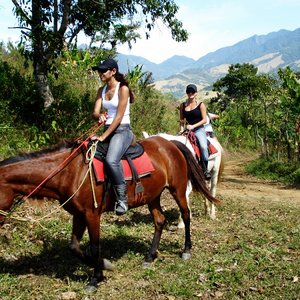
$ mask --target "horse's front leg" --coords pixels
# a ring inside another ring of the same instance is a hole
[[[190,212],[189,207],[184,205],[184,201],[179,202],[180,203],[180,207],[182,218],[184,223],[185,235],[185,240],[184,249],[182,254],[182,258],[183,260],[187,260],[191,258],[191,251],[192,245],[190,229]]]
[[[77,215],[73,215],[73,223],[71,241],[69,247],[73,254],[81,260],[87,263],[87,262],[83,253],[80,248],[80,242],[83,236],[84,232],[86,228],[86,222],[83,214],[75,214]]]
[[[155,229],[154,235],[152,241],[151,247],[149,252],[143,264],[143,267],[149,267],[152,262],[157,258],[157,252],[159,245],[163,229],[165,222],[165,217],[162,211],[160,204],[160,198],[157,198],[157,199],[148,205],[148,206],[153,218]]]
[[[88,292],[94,291],[98,287],[98,283],[104,279],[103,272],[104,266],[104,262],[101,258],[100,243],[100,215],[96,211],[86,212],[86,222],[88,230],[90,242],[91,260],[91,264],[94,270],[93,278],[90,281],[86,288]]]

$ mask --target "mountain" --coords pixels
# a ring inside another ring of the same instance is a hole
[[[127,70],[129,65],[130,69],[137,65],[143,65],[143,70],[152,72],[157,89],[166,92],[170,92],[177,96],[182,96],[184,92],[184,88],[188,83],[192,82],[198,85],[198,87],[204,89],[209,86],[215,81],[226,74],[229,66],[238,63],[250,63],[257,67],[259,72],[266,73],[275,73],[278,69],[288,66],[295,70],[300,71],[300,28],[293,31],[282,30],[264,35],[255,35],[230,46],[219,49],[195,60],[184,56],[174,56],[159,64],[153,63],[141,57],[121,54],[117,55],[121,69]]]
[[[117,58],[118,60],[119,66],[121,70],[128,70],[128,68],[132,69],[135,65],[143,65],[143,70],[146,71],[152,72],[153,76],[157,80],[163,79],[168,77],[175,73],[181,72],[189,68],[196,62],[194,59],[183,56],[176,55],[170,58],[159,64],[153,63],[146,59],[139,56],[119,54]]]

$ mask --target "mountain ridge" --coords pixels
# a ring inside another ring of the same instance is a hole
[[[155,82],[156,88],[164,92],[169,92],[177,96],[181,96],[184,90],[185,85],[191,82],[195,83],[200,88],[204,88],[210,86],[213,82],[227,73],[228,68],[231,64],[242,63],[250,63],[257,67],[259,72],[266,73],[275,73],[279,68],[283,68],[289,66],[296,71],[300,71],[300,27],[292,31],[284,29],[264,35],[254,35],[248,38],[238,42],[231,46],[223,47],[213,52],[208,53],[197,60],[181,55],[175,55],[158,64],[152,62],[142,57],[122,54],[118,54],[117,58],[121,70],[128,70],[128,68],[132,68],[136,65],[143,65],[143,71],[148,71],[152,73]]]

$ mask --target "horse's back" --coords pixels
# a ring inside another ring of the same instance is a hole
[[[169,141],[159,136],[153,136],[143,140],[141,142],[145,150],[148,155],[154,166],[155,170],[152,175],[155,176],[155,171],[158,172],[163,173],[168,184],[175,184],[178,177],[178,170],[180,170],[180,174],[187,174],[187,167],[185,159],[181,152],[176,145]]]

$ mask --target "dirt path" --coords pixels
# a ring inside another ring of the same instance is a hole
[[[277,202],[275,201],[286,202],[296,205],[296,207],[300,207],[300,189],[292,188],[279,183],[263,180],[247,175],[243,170],[244,165],[253,158],[249,156],[243,156],[240,154],[230,154],[227,158],[223,175],[221,181],[218,186],[217,193],[222,197],[228,198],[232,197],[239,198],[246,201],[268,201]]]

